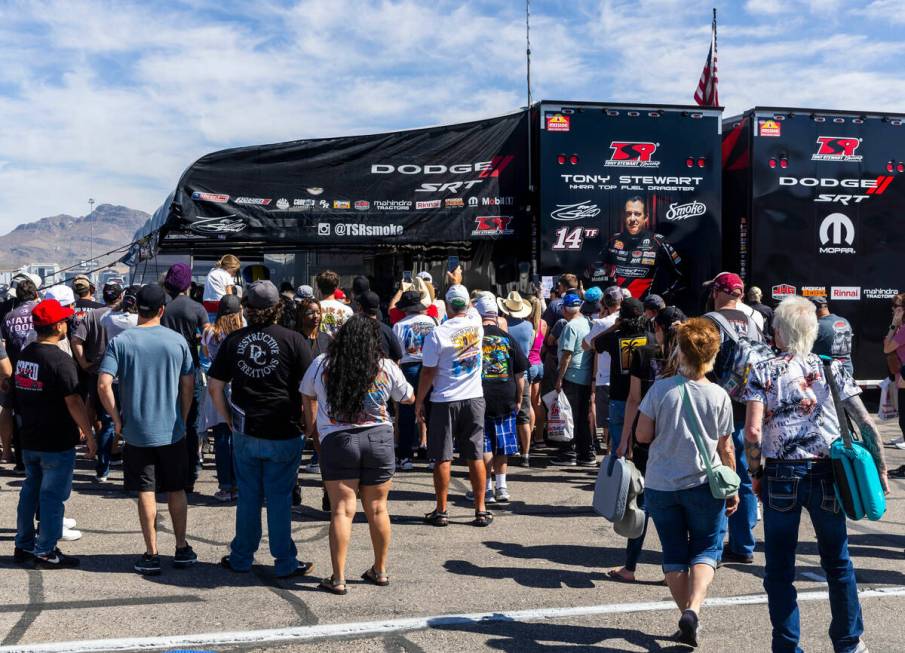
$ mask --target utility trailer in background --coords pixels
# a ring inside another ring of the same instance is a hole
[[[854,330],[853,360],[856,379],[869,386],[888,374],[881,345],[891,320],[891,300],[905,285],[902,266],[905,253],[905,127],[903,114],[756,107],[723,122],[723,258],[728,269],[740,269],[747,284],[761,286],[766,300],[777,302],[787,295],[827,296],[831,312],[849,319]]]

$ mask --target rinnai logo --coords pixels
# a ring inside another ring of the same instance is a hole
[[[475,218],[476,226],[472,233],[472,236],[488,236],[511,235],[514,231],[508,228],[509,223],[513,220],[511,216],[478,216]]]
[[[679,221],[694,217],[705,215],[707,209],[705,204],[696,200],[689,203],[682,204],[674,203],[670,205],[665,216],[668,221]]]
[[[612,141],[610,145],[612,152],[610,159],[607,160],[604,165],[612,167],[635,167],[656,168],[660,166],[660,162],[652,159],[652,157],[659,147],[659,143],[643,142],[634,142]]]
[[[830,299],[835,300],[861,300],[861,287],[832,287]]]
[[[441,200],[437,199],[438,200],[420,201],[416,201],[415,206],[416,210],[441,208]]]
[[[817,153],[812,155],[812,161],[862,162],[863,156],[854,154],[862,142],[860,138],[850,137],[824,136],[819,136],[816,141],[819,145]]]
[[[822,245],[819,249],[820,254],[855,254],[855,249],[850,246],[854,243],[855,226],[849,217],[841,213],[834,213],[825,217],[819,226],[819,238]]]
[[[772,298],[776,300],[781,300],[788,296],[794,295],[796,292],[796,287],[788,284],[780,284],[772,287]]]

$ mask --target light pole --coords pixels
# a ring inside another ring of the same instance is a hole
[[[94,229],[94,221],[92,220],[90,224],[90,230],[89,253],[89,261],[93,260],[93,251]],[[89,198],[88,202],[89,204],[89,219],[91,214],[93,212],[93,207],[96,201],[92,198]]]

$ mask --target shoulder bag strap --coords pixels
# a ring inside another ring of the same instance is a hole
[[[852,437],[848,420],[847,415],[842,404],[831,367],[832,359],[826,359],[821,356],[825,372],[826,379],[830,389],[836,412],[841,436],[846,447],[852,449]]]
[[[712,477],[712,463],[703,442],[702,436],[699,430],[699,420],[691,404],[687,388],[687,381],[681,380],[682,390],[683,409],[699,453],[704,462],[708,477]]]
[[[739,338],[738,333],[735,328],[724,315],[716,311],[712,311],[704,315],[704,317],[708,318],[715,323],[726,336],[728,338],[732,341],[737,343]]]

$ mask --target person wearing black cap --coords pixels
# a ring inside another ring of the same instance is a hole
[[[282,306],[277,288],[272,282],[265,280],[251,283],[244,297],[248,326],[232,333],[222,344],[209,371],[209,392],[217,410],[233,431],[234,464],[238,489],[235,535],[230,545],[230,553],[220,561],[224,567],[236,572],[249,572],[261,539],[261,510],[266,499],[270,551],[274,558],[276,576],[283,578],[306,575],[311,569],[312,563],[298,561],[296,547],[292,539],[291,504],[304,444],[301,429],[301,399],[298,387],[312,359],[310,350],[302,335],[278,325]],[[228,403],[224,392],[227,383],[231,383],[231,396]]]
[[[75,313],[70,307],[63,307],[54,299],[37,303],[32,313],[37,339],[23,350],[16,364],[14,402],[20,430],[26,474],[19,497],[14,559],[18,563],[32,562],[36,567],[47,569],[78,566],[78,560],[59,551],[57,544],[63,533],[64,503],[70,495],[75,458],[75,447],[80,441],[80,428],[86,435],[89,456],[95,452],[93,432],[84,403],[78,392],[77,368],[73,359],[58,348],[57,344],[68,336],[68,321]],[[41,516],[41,531],[36,535],[34,523],[37,513]]]
[[[853,376],[853,368],[851,356],[852,350],[853,331],[850,323],[843,317],[833,314],[829,311],[826,296],[808,298],[815,304],[818,323],[817,338],[813,347],[812,352],[819,355],[830,357],[841,362],[848,373]]]
[[[649,338],[645,322],[642,302],[634,298],[628,298],[621,303],[619,316],[614,329],[599,335],[594,341],[594,348],[599,353],[608,352],[611,358],[610,375],[609,428],[611,451],[617,450],[620,444],[625,420],[625,412],[630,386],[630,367],[632,354],[635,350],[648,344]]]
[[[372,291],[366,291],[357,297],[358,312],[377,321],[380,330],[380,334],[382,350],[383,355],[398,364],[403,355],[402,349],[393,329],[379,319],[380,311],[380,299],[378,295]]]
[[[187,505],[185,489],[190,473],[185,446],[186,421],[192,401],[194,377],[192,358],[184,337],[160,324],[166,303],[166,294],[158,284],[142,286],[135,295],[138,318],[137,327],[122,332],[110,341],[99,369],[98,393],[105,409],[112,418],[115,431],[127,442],[122,456],[125,489],[138,492],[138,509],[146,551],[133,567],[140,574],[157,575],[161,570],[157,542],[156,516],[156,492],[168,493],[168,505],[176,543],[174,562],[175,567],[188,567],[196,562],[197,556],[186,541]],[[113,391],[114,377],[119,381],[118,398]]]
[[[655,319],[657,316],[666,306],[665,302],[661,296],[654,294],[650,294],[643,301],[644,311],[644,315],[647,321],[648,330],[652,335],[655,331]]]
[[[115,437],[112,419],[100,403],[97,393],[98,369],[105,353],[108,341],[107,332],[102,325],[102,320],[107,313],[118,309],[122,300],[123,290],[119,284],[106,284],[103,289],[104,305],[85,314],[83,318],[76,322],[71,337],[73,355],[82,370],[83,380],[83,390],[90,415],[95,415],[101,426],[97,434],[97,454],[95,460],[95,472],[97,481],[106,481],[109,474],[112,448]]]

